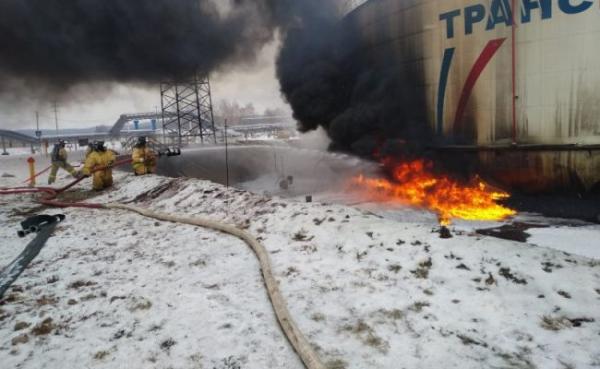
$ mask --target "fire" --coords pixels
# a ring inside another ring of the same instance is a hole
[[[477,220],[502,220],[517,213],[513,210],[501,205],[497,201],[510,197],[508,193],[494,189],[478,177],[473,178],[468,184],[462,184],[446,176],[433,174],[432,164],[423,160],[414,161],[393,165],[392,180],[380,178],[368,178],[362,175],[354,178],[353,183],[359,190],[364,190],[369,198],[379,201],[390,201],[429,209],[437,213],[442,225],[449,225],[452,219]]]

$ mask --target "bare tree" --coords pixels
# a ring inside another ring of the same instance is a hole
[[[238,102],[225,100],[220,100],[216,106],[215,110],[215,114],[223,120],[227,120],[231,124],[239,124],[241,120],[241,108]]]
[[[256,110],[253,103],[248,103],[244,106],[241,106],[239,102],[236,101],[220,100],[217,105],[215,110],[217,116],[224,120],[226,119],[231,124],[239,124],[242,122],[242,118],[256,116],[257,114]]]
[[[281,108],[266,108],[263,115],[266,117],[276,117],[287,116],[288,114]]]
[[[253,103],[248,103],[243,106],[237,101],[232,101],[223,99],[218,101],[215,107],[215,113],[217,117],[217,121],[223,121],[226,119],[230,124],[234,125],[241,124],[245,121],[251,121],[244,118],[257,117],[281,117],[289,115],[283,108],[266,108],[262,114],[258,113]]]
[[[257,115],[256,110],[253,104],[252,103],[248,103],[241,109],[241,113],[242,117],[246,117],[255,116]]]

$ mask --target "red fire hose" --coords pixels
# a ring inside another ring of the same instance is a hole
[[[28,178],[21,183],[26,183],[30,182],[34,179],[45,173],[51,169],[52,167],[51,165],[49,166],[43,170],[36,174],[32,177]]]
[[[34,179],[47,172],[52,168],[52,165],[49,166],[36,174],[32,177],[28,178],[21,183],[26,183],[30,182]],[[73,165],[74,168],[77,168],[81,166],[81,164],[77,165]]]
[[[83,208],[100,209],[106,207],[102,204],[87,203],[75,202],[73,203],[57,201],[56,199],[59,195],[81,182],[88,177],[80,177],[66,186],[58,189],[47,187],[36,187],[32,188],[26,187],[6,188],[0,189],[0,195],[22,194],[33,193],[39,193],[47,195],[38,199],[38,202],[44,205],[53,207],[64,208],[70,207]],[[111,166],[98,167],[93,169],[92,173],[131,163],[132,159],[126,159],[117,162]],[[42,172],[37,175],[44,173]]]

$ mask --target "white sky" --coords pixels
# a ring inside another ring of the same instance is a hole
[[[111,86],[78,87],[74,97],[58,105],[59,128],[74,128],[95,126],[103,124],[112,125],[122,113],[150,112],[160,108],[159,86],[138,86],[115,85]],[[290,111],[279,91],[279,85],[275,75],[275,61],[278,45],[276,41],[264,48],[253,65],[237,66],[224,72],[219,72],[211,74],[211,84],[214,106],[222,99],[237,101],[241,104],[253,103],[259,113],[268,108],[282,108]],[[35,111],[40,111],[40,129],[55,129],[53,103],[43,102],[28,102],[19,96],[0,96],[0,128],[9,129],[22,129],[35,128]]]

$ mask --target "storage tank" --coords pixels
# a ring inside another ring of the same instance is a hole
[[[597,190],[600,182],[600,39],[600,1],[581,0],[359,0],[344,20],[358,29],[362,51],[384,59],[374,61],[418,72],[421,76],[421,87],[415,90],[426,102],[426,122],[437,137],[431,148],[447,156],[474,158],[479,169],[504,185],[528,191],[542,191],[558,189]],[[380,48],[389,51],[379,53]]]

